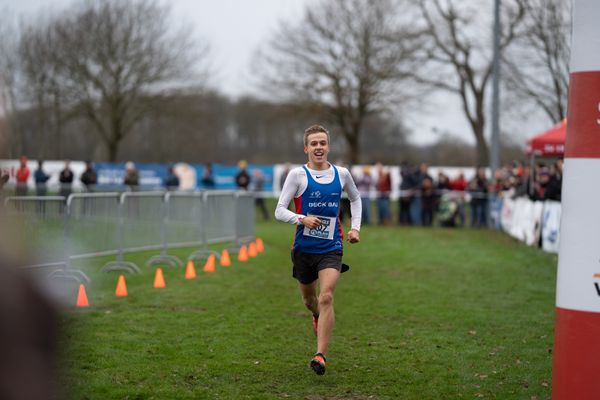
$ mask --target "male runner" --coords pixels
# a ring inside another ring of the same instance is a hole
[[[339,216],[339,211],[342,189],[347,192],[351,203],[352,225],[347,238],[349,243],[358,243],[361,218],[361,204],[360,195],[348,169],[332,165],[327,160],[330,149],[329,134],[325,128],[315,124],[304,131],[304,151],[308,157],[308,163],[290,171],[285,181],[275,212],[275,217],[279,220],[297,225],[295,239],[292,251],[293,275],[298,281],[304,303],[313,315],[313,327],[317,340],[317,352],[310,362],[311,367],[318,375],[323,375],[325,371],[327,349],[334,325],[333,295],[342,267],[343,234]],[[297,213],[287,208],[293,197]],[[320,292],[317,298],[316,286],[317,278],[320,282]]]

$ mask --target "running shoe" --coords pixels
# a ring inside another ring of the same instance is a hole
[[[325,370],[326,362],[324,355],[321,353],[316,353],[310,363],[310,366],[315,373],[319,375],[323,375],[325,374]]]
[[[314,335],[317,336],[318,320],[318,316],[315,317],[313,314],[313,327]]]

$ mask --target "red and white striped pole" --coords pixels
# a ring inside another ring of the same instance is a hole
[[[600,147],[600,0],[575,0],[573,8],[573,33],[571,53],[571,67],[566,145],[563,182],[561,232],[558,269],[556,307],[556,323],[553,368],[553,400],[576,399],[600,399]]]

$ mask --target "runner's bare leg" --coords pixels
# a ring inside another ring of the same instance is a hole
[[[333,330],[335,317],[333,304],[334,292],[340,273],[336,268],[326,268],[319,271],[320,291],[318,299],[319,320],[317,338],[317,353],[326,354],[330,338]]]
[[[315,316],[319,315],[318,298],[317,300],[316,290],[317,280],[309,284],[305,284],[299,283],[299,287],[302,295],[303,301],[305,305]]]

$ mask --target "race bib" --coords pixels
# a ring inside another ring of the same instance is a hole
[[[321,225],[313,229],[311,229],[305,226],[303,232],[304,236],[316,238],[329,240],[333,240],[334,234],[335,223],[336,217],[330,217],[314,215],[307,215],[309,216],[316,217],[321,220]]]

